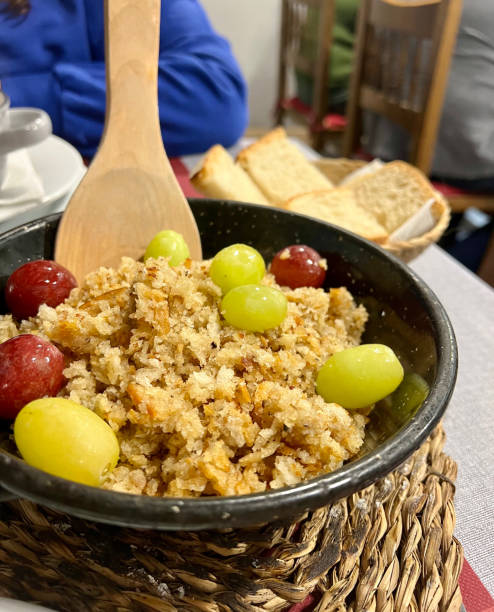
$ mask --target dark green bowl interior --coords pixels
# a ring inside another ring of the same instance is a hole
[[[366,486],[390,472],[421,445],[443,414],[453,389],[456,376],[457,359],[455,339],[447,316],[434,294],[409,268],[374,245],[350,233],[310,218],[268,207],[211,200],[190,200],[200,230],[205,258],[213,256],[219,249],[238,241],[257,247],[268,263],[277,251],[290,244],[299,243],[306,244],[318,250],[328,261],[327,287],[346,286],[371,314],[363,341],[384,343],[395,349],[407,372],[419,373],[431,387],[428,398],[414,414],[400,420],[383,402],[375,409],[368,427],[364,448],[358,457],[335,472],[289,488],[246,496],[192,499],[152,498],[105,491],[77,484],[46,474],[27,465],[14,455],[8,439],[9,424],[0,422],[0,438],[4,451],[0,453],[0,484],[9,492],[79,516],[113,524],[162,529],[192,529],[243,526],[279,519],[290,519],[300,513],[332,502]],[[6,312],[2,290],[10,273],[25,261],[52,257],[59,214],[13,229],[0,237],[0,312]]]

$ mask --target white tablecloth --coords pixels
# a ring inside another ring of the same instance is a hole
[[[422,277],[434,291],[444,306],[452,322],[457,339],[459,352],[459,366],[457,383],[452,400],[445,416],[444,425],[447,436],[446,451],[458,464],[459,472],[455,500],[457,519],[456,535],[464,547],[466,558],[489,592],[494,596],[494,291],[438,247],[432,246],[411,264],[414,271]]]

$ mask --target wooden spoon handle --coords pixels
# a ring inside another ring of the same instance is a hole
[[[159,114],[157,96],[157,82],[160,33],[160,20],[161,0],[105,0],[105,23],[107,98],[105,131],[103,140],[107,139],[113,143],[118,142],[120,146],[130,143],[134,152],[136,148],[163,147],[160,135]]]

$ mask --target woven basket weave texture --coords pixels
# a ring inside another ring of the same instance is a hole
[[[430,245],[438,241],[446,230],[449,224],[451,217],[451,212],[450,207],[447,201],[437,190],[435,196],[436,200],[433,207],[433,213],[437,223],[427,232],[408,241],[401,241],[387,242],[381,245],[385,250],[391,253],[405,262],[410,262],[419,255]],[[314,165],[337,186],[349,174],[365,166],[368,162],[361,160],[357,160],[342,158],[324,158],[315,162]]]
[[[71,612],[150,611],[254,612],[286,610],[313,594],[313,609],[319,612],[344,611],[456,612],[460,609],[461,599],[458,582],[463,556],[461,546],[453,536],[455,513],[453,502],[457,469],[455,462],[443,452],[444,432],[439,426],[428,441],[396,471],[368,488],[333,505],[294,519],[289,525],[269,524],[254,528],[236,530],[170,533],[135,530],[106,526],[70,517],[25,501],[11,502],[0,507],[0,595],[41,603],[56,610]]]

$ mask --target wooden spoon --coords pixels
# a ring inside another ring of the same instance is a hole
[[[164,149],[161,135],[157,99],[157,79],[159,46],[160,0],[105,0],[106,65],[107,75],[107,102],[105,128],[99,149],[85,176],[69,202],[58,229],[55,247],[55,259],[71,271],[80,282],[87,273],[101,266],[116,266],[124,255],[138,259],[142,256],[149,241],[159,230],[172,229],[182,234],[188,245],[193,259],[201,259],[201,243],[194,217],[174,175]]]

